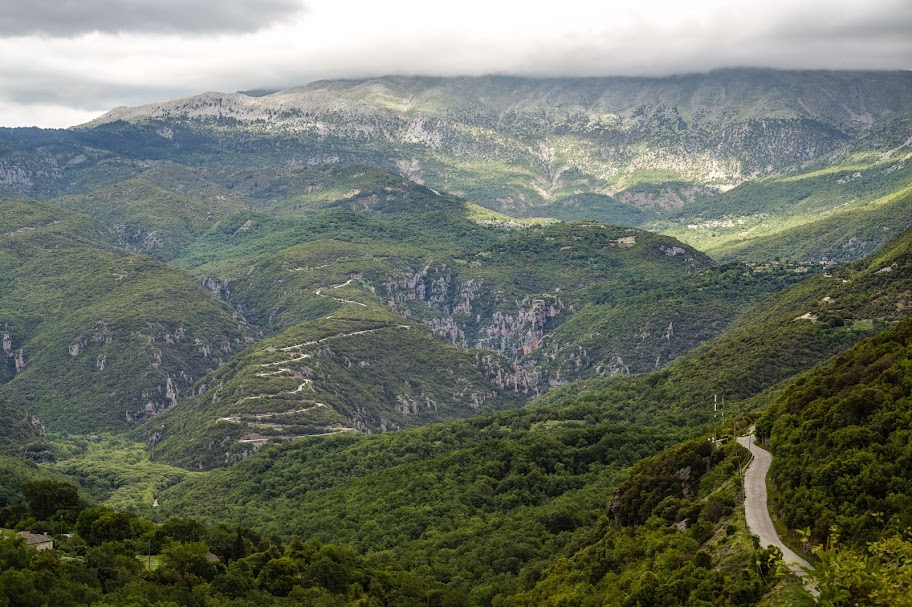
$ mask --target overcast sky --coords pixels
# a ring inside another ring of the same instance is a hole
[[[912,0],[557,0],[99,0],[0,0],[0,126],[63,127],[85,122],[118,105],[135,105],[191,95],[208,90],[231,91],[261,88],[287,88],[319,79],[391,74],[476,75],[489,73],[529,75],[662,75],[736,66],[848,69],[912,69]]]

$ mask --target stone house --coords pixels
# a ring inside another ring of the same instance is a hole
[[[22,531],[18,534],[25,539],[27,545],[38,550],[52,550],[54,547],[54,540],[45,533],[43,534],[36,534]]]

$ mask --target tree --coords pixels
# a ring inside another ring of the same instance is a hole
[[[835,607],[855,605],[868,605],[874,607],[912,607],[912,552],[912,541],[894,536],[869,543],[864,552],[838,545],[836,540],[831,537],[829,548],[816,550],[821,562],[812,572],[820,592],[819,604]]]
[[[242,563],[233,562],[228,568],[226,572],[215,576],[212,583],[212,589],[216,592],[230,598],[236,599],[244,596],[254,588],[254,580],[249,567]]]
[[[180,574],[189,585],[193,585],[196,578],[208,582],[212,581],[222,568],[218,562],[210,560],[208,547],[203,542],[187,542],[173,541],[161,552],[161,561],[159,569],[164,573],[169,569]]]
[[[80,512],[77,518],[75,529],[76,532],[84,541],[89,542],[93,523],[103,515],[113,512],[111,509],[104,506],[99,506],[86,509]]]
[[[88,550],[85,559],[85,563],[88,568],[93,569],[105,592],[110,592],[124,586],[141,573],[143,565],[123,544],[116,542],[108,542]]]
[[[328,554],[325,547],[302,572],[302,587],[320,586],[335,594],[341,594],[346,591],[350,582],[350,572],[348,567],[332,558],[333,554]]]
[[[133,527],[131,523],[135,515],[125,512],[110,512],[98,517],[91,525],[89,536],[89,543],[96,546],[106,542],[120,542],[134,537],[135,535]]]
[[[204,540],[205,533],[205,529],[202,524],[193,519],[185,519],[178,517],[171,517],[159,526],[154,535],[153,546],[154,550],[161,550],[164,546],[173,541],[190,542],[200,542]]]
[[[31,513],[37,520],[51,520],[57,518],[59,512],[71,521],[75,519],[82,505],[76,486],[65,482],[38,479],[26,481],[23,486],[23,494],[28,502]]]
[[[257,579],[257,586],[276,596],[287,596],[299,579],[300,573],[297,565],[294,560],[288,557],[281,557],[267,562]]]

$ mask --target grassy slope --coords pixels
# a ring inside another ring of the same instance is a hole
[[[670,219],[645,224],[650,228],[671,234],[717,258],[765,261],[773,259],[851,261],[869,255],[911,225],[912,150],[909,139],[912,134],[912,114],[907,113],[872,129],[833,153],[797,170],[747,182],[720,195],[699,198],[673,214]]]
[[[850,210],[833,213],[826,213],[824,217],[755,240],[724,245],[712,251],[719,258],[766,260],[777,258],[800,260],[850,261],[872,254],[898,233],[912,225],[912,188],[906,188]]]

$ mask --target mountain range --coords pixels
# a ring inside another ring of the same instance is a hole
[[[794,260],[852,260],[872,252],[909,224],[906,213],[912,82],[908,72],[794,72],[770,70],[722,70],[704,74],[658,78],[534,79],[491,77],[453,79],[391,77],[350,81],[326,81],[264,95],[207,93],[191,98],[114,110],[87,124],[67,131],[6,130],[0,180],[9,188],[37,198],[85,191],[103,183],[115,183],[163,161],[203,167],[371,163],[426,185],[515,216],[548,216],[563,219],[591,219],[671,233],[707,252],[765,261],[784,249]],[[904,218],[896,224],[883,219],[898,213]]]
[[[393,77],[323,82],[276,92],[213,94],[115,110],[68,130],[0,129],[0,465],[0,525],[41,531],[65,520],[91,548],[67,547],[98,580],[82,605],[188,589],[212,604],[290,604],[318,586],[328,604],[399,604],[379,588],[442,605],[772,605],[807,600],[800,581],[776,568],[777,554],[753,543],[741,509],[744,454],[731,438],[752,426],[774,455],[769,501],[786,540],[815,563],[823,600],[892,601],[882,555],[904,553],[912,517],[909,492],[906,360],[912,292],[912,82],[909,72],[813,72],[736,69],[675,77],[566,79]],[[177,517],[197,517],[219,530],[187,532],[226,560],[193,573],[161,536]],[[154,545],[168,573],[135,573],[134,556]],[[356,560],[365,571],[381,564],[415,577],[368,581],[351,573]],[[833,563],[867,563],[862,581],[848,580]],[[267,580],[274,568],[286,567],[288,586]],[[62,584],[81,583],[62,565],[54,570]],[[110,521],[131,512],[130,533]],[[123,556],[118,575],[103,573]]]

